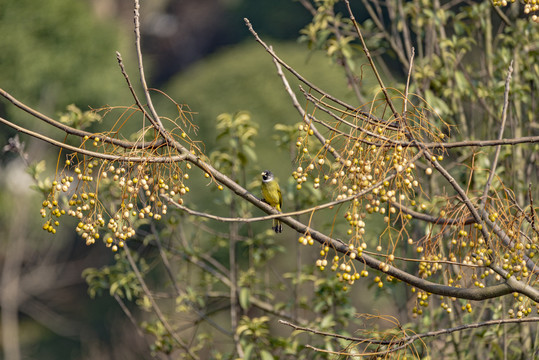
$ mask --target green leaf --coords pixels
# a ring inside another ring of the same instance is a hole
[[[248,330],[249,330],[249,326],[245,324],[241,324],[243,325],[239,325],[236,329],[236,333],[240,335],[241,335]]]
[[[252,147],[248,146],[243,146],[242,149],[247,159],[248,159],[253,163],[257,161],[257,157],[256,153]]]
[[[458,89],[463,93],[467,90],[468,86],[468,82],[465,77],[463,73],[460,71],[456,71],[455,75],[455,79],[456,83]]]
[[[451,114],[451,111],[447,104],[440,98],[435,95],[431,90],[427,90],[425,94],[425,99],[427,103],[438,115],[442,117],[446,115]]]
[[[131,301],[132,299],[132,293],[130,288],[129,287],[125,287],[125,296],[127,300]]]
[[[328,315],[324,317],[320,323],[320,328],[324,329],[328,329],[333,327],[335,324],[334,318],[333,315]]]
[[[109,291],[111,296],[112,296],[118,291],[119,287],[119,282],[115,282],[111,284]]]
[[[260,358],[263,360],[273,360],[274,358],[272,354],[265,350],[262,350],[260,353]]]
[[[251,343],[246,346],[245,345],[244,351],[244,355],[243,360],[247,360],[251,359],[251,355],[253,351],[254,347],[254,345],[255,344]]]
[[[239,303],[240,305],[243,310],[247,310],[249,308],[250,304],[250,289],[246,288],[241,288],[239,294]]]

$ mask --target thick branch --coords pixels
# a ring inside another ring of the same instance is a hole
[[[529,297],[533,300],[539,302],[539,296],[534,293],[520,287],[510,286],[506,283],[499,284],[483,288],[471,288],[467,289],[438,284],[418,277],[390,265],[386,266],[387,271],[382,271],[381,268],[384,264],[380,261],[368,255],[357,256],[355,260],[369,267],[380,271],[417,288],[436,295],[454,297],[471,300],[483,300],[502,296],[517,291],[517,292],[526,291],[525,295]],[[216,180],[246,200],[253,204],[267,213],[273,213],[276,209],[261,201],[244,188],[239,185],[225,175],[221,173],[208,164],[204,163],[196,156],[192,154],[187,154],[187,160],[200,167],[211,174]],[[348,245],[339,239],[332,238],[314,229],[291,217],[279,215],[280,220],[301,234],[309,234],[315,240],[322,244],[328,244],[338,252],[345,254],[350,252]]]

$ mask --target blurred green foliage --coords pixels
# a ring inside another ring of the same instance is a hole
[[[195,123],[200,126],[200,133],[208,149],[212,147],[216,138],[216,119],[219,114],[228,112],[247,111],[251,114],[253,121],[259,124],[259,138],[256,145],[262,147],[259,153],[274,147],[273,128],[275,124],[296,124],[299,120],[297,111],[292,107],[290,100],[284,89],[270,56],[252,39],[237,45],[229,47],[199,62],[172,79],[163,90],[178,102],[187,104],[195,114]],[[330,93],[346,100],[352,101],[352,96],[347,86],[346,80],[338,66],[334,65],[325,57],[323,52],[315,51],[309,54],[304,47],[292,42],[270,41],[276,53],[285,61],[295,68],[299,73]],[[298,93],[298,82],[287,74],[293,90]],[[266,158],[259,159],[261,166],[270,168],[273,163]],[[159,102],[159,109],[166,111],[165,102]],[[299,94],[298,98],[301,104],[306,103]]]
[[[111,306],[110,298],[90,300],[88,296],[80,297],[85,291],[80,273],[84,260],[97,266],[112,259],[108,251],[89,249],[76,241],[72,230],[59,231],[54,239],[42,232],[35,234],[42,219],[35,211],[44,198],[37,192],[49,192],[51,185],[51,177],[54,173],[58,151],[40,141],[21,135],[21,142],[25,144],[19,153],[0,153],[0,204],[0,245],[3,271],[10,270],[4,265],[6,257],[17,258],[18,254],[10,252],[15,241],[23,245],[20,292],[27,295],[19,297],[19,332],[23,358],[58,359],[86,357],[89,347],[94,354],[113,353],[112,347],[107,348],[113,329],[122,322],[114,323],[119,309]],[[70,104],[76,104],[82,111],[72,105],[64,115],[72,120],[91,122],[96,118],[85,110],[91,107],[132,101],[117,63],[115,51],[123,51],[126,62],[131,62],[132,56],[126,50],[130,46],[116,19],[97,19],[89,2],[64,0],[39,1],[23,0],[3,0],[0,5],[0,87],[28,105],[53,118]],[[0,116],[38,132],[44,131],[44,125],[3,99],[0,102]],[[12,129],[0,124],[0,150],[16,132]],[[13,209],[19,203],[17,218],[27,219],[22,227],[15,228]],[[20,168],[25,166],[20,156],[29,162],[26,175]],[[26,283],[31,284],[38,274],[38,284],[26,289]]]
[[[119,94],[127,94],[121,74],[117,65],[115,51],[123,51],[122,38],[119,26],[110,21],[96,19],[88,3],[81,1],[57,0],[44,1],[21,0],[3,0],[0,9],[0,51],[0,86],[30,106],[39,105],[42,112],[59,110],[72,102],[85,107],[113,103],[121,98]]]
[[[91,298],[102,295],[103,291],[108,291],[111,296],[117,295],[130,301],[142,295],[141,285],[137,281],[135,273],[132,271],[128,262],[124,255],[117,254],[114,258],[116,262],[110,266],[106,266],[100,269],[92,268],[88,268],[83,271],[81,275],[88,284],[88,293]],[[142,258],[138,265],[142,275],[148,271],[148,267]]]

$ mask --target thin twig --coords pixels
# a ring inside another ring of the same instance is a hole
[[[367,47],[361,31],[351,9],[350,5],[349,0],[345,0],[346,5],[352,22],[361,42],[363,50],[371,66],[371,68],[380,86],[386,100],[386,102],[390,108],[395,118],[395,119],[399,119],[399,115],[389,95],[381,77]]]
[[[159,141],[149,144],[145,146],[141,144],[110,137],[103,134],[89,132],[71,127],[51,118],[28,106],[21,102],[5,90],[0,89],[0,95],[9,101],[15,106],[29,114],[33,117],[61,130],[70,135],[78,136],[82,138],[87,137],[90,139],[100,138],[100,142],[112,144],[127,149],[136,149],[155,148],[161,146],[163,143]],[[8,126],[14,127],[6,120],[4,120]]]
[[[511,60],[508,70],[508,72],[505,83],[504,99],[502,113],[500,129],[498,137],[498,140],[502,140],[507,117],[507,111],[509,102],[509,98],[510,82],[513,70],[513,60]],[[482,196],[480,200],[481,204],[480,211],[484,210],[486,205],[488,192],[495,174],[499,156],[501,148],[501,144],[496,147],[494,158],[492,161],[492,167],[490,171],[489,176],[484,188]]]
[[[20,132],[44,141],[57,147],[77,153],[101,159],[115,161],[120,161],[140,163],[165,163],[180,162],[186,159],[186,155],[166,156],[157,156],[153,157],[145,156],[123,156],[97,152],[69,145],[53,139],[47,136],[34,132],[23,127],[12,123],[0,116],[0,123],[7,125]]]
[[[141,46],[140,25],[140,5],[139,0],[135,0],[134,15],[134,24],[135,40],[137,59],[139,67],[140,80],[147,103],[149,109],[151,114],[150,121],[154,120],[153,121],[154,125],[159,132],[166,138],[169,137],[165,134],[167,133],[156,111],[151,98],[146,81],[145,76],[144,69]]]
[[[269,54],[286,69],[300,81],[317,92],[323,95],[332,101],[350,110],[355,110],[356,108],[333,96],[327,93],[306,79],[302,76],[294,69],[289,65],[277,56],[275,52],[261,39],[254,29],[248,18],[243,18],[249,30],[254,37],[257,42],[260,43]],[[364,116],[369,116],[369,114],[365,112]]]
[[[532,185],[530,182],[528,189],[529,198],[530,206],[530,220],[528,220],[532,228],[539,236],[539,229],[537,229],[535,222],[536,214],[535,209],[533,204],[532,187],[531,189]],[[526,218],[528,219],[527,215]]]
[[[358,82],[355,75],[352,70],[350,66],[349,60],[345,55],[341,55],[340,59],[345,72],[348,83],[353,89],[357,99],[360,104],[366,102],[362,95],[360,91]],[[335,21],[331,21],[330,23],[336,38],[337,42],[341,42],[343,36],[340,30],[339,26]],[[332,19],[336,19],[333,7],[328,7],[327,11],[331,12],[330,17]]]
[[[403,103],[403,107],[402,118],[404,122],[405,125],[407,121],[407,115],[408,97],[410,80],[412,75],[413,63],[414,58],[415,54],[415,50],[413,47],[411,50],[410,62],[405,88]]]
[[[122,57],[120,52],[117,51],[116,54],[118,63],[120,67],[122,74],[124,77],[127,83],[129,89],[138,108],[144,113],[145,117],[149,119],[150,120],[152,120],[149,114],[148,115],[145,109],[145,108],[140,101],[132,85],[129,77],[126,71],[124,66]]]
[[[526,136],[528,137],[513,138],[509,139],[489,140],[465,141],[456,142],[450,143],[425,143],[424,146],[429,149],[442,148],[446,149],[464,147],[485,147],[503,145],[514,145],[526,143],[539,143],[539,136]]]
[[[300,90],[309,101],[319,109],[323,111],[338,121],[348,126],[353,129],[365,134],[381,140],[382,142],[398,145],[406,145],[406,142],[402,142],[388,138],[345,120],[341,117],[333,113],[330,109],[341,111],[334,107],[330,106],[306,91],[300,86]],[[375,144],[375,142],[371,142],[355,137],[353,137],[339,130],[320,120],[315,120],[325,127],[334,132],[341,133],[350,138],[367,143]],[[369,124],[384,127],[397,132],[398,128],[386,127],[387,123],[381,122],[376,119],[369,118],[371,119],[365,119]],[[355,115],[343,112],[343,115],[354,117]],[[315,119],[313,115],[308,115],[313,119]]]
[[[385,340],[380,340],[346,336],[334,333],[326,332],[306,327],[300,326],[284,320],[279,320],[279,323],[289,326],[296,330],[308,332],[318,335],[341,339],[361,343],[366,343],[370,345],[385,345],[389,346],[400,345],[408,345],[418,340],[428,337],[433,337],[482,327],[509,324],[514,323],[519,324],[526,323],[539,322],[539,317],[527,317],[529,318],[511,319],[505,319],[491,320],[483,322],[470,324],[466,324],[451,328],[441,329],[424,333],[410,335],[399,339]],[[370,353],[373,354],[382,354],[396,351],[401,349],[402,346],[382,352]]]
[[[523,208],[519,205],[514,197],[514,196],[509,189],[504,189],[505,192],[507,196],[512,203],[517,209],[524,217],[528,223],[530,223],[531,228],[539,235],[539,230],[536,225],[535,223],[535,219],[536,215],[535,210],[533,206],[533,200],[531,192],[531,185],[530,183],[528,189],[528,193],[530,204],[530,215],[527,214]]]
[[[285,220],[285,218],[313,212],[328,208],[360,198],[371,192],[385,181],[392,180],[399,172],[394,171],[393,173],[380,180],[376,183],[354,195],[349,196],[339,200],[337,200],[312,207],[300,210],[289,212],[279,212],[265,202],[256,198],[250,192],[249,195],[258,201],[257,205],[265,211],[268,209],[267,213],[272,213],[272,215],[248,218],[236,217],[224,217],[197,211],[180,204],[166,195],[161,195],[177,208],[185,211],[191,215],[207,218],[223,222],[242,222],[246,223],[257,222],[277,218]]]
[[[414,218],[430,223],[440,225],[467,225],[472,224],[476,222],[474,218],[470,216],[465,218],[450,218],[438,217],[418,212],[407,207],[401,204],[396,202],[392,202],[391,205],[399,210],[404,213],[410,215]]]
[[[396,43],[395,39],[385,30],[385,26],[381,19],[383,15],[381,14],[376,14],[369,1],[365,0],[361,0],[369,13],[370,17],[382,34],[383,36],[388,42],[391,46],[391,49],[396,53],[399,60],[405,68],[409,66],[407,58],[402,50],[402,46]],[[401,20],[404,21],[404,19]]]
[[[327,145],[325,138],[311,122],[306,120],[310,117],[300,105],[295,94],[292,90],[289,83],[284,74],[282,70],[281,64],[273,57],[272,59],[277,69],[277,72],[283,83],[283,85],[291,100],[294,106],[309,127],[313,132],[313,134],[323,146],[327,146],[330,152],[334,157],[336,159],[342,160],[342,156],[333,148]],[[269,48],[273,51],[272,47]]]
[[[129,309],[125,304],[121,298],[117,293],[114,293],[113,297],[117,302],[124,313],[128,318],[134,326],[138,335],[144,339],[146,341],[144,334],[138,324],[133,315]],[[148,346],[149,348],[149,343]]]
[[[135,102],[140,110],[144,115],[144,118],[148,118],[151,123],[153,120],[151,116],[147,114],[146,110],[140,101],[132,85],[124,66],[123,61],[121,54],[117,50],[116,54],[117,56],[117,60],[121,70],[122,74],[124,77],[127,83],[129,89],[132,95]],[[144,145],[144,136],[142,136],[142,142]]]
[[[192,352],[188,345],[181,340],[165,318],[160,308],[155,301],[140,272],[134,260],[131,255],[129,248],[125,244],[123,248],[126,256],[135,275],[145,294],[150,302],[152,308],[157,317],[169,334],[174,340],[191,358],[195,359],[199,359],[197,355]]]

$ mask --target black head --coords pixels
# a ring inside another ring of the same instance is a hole
[[[267,170],[266,170],[264,171],[263,171],[261,175],[262,175],[262,180],[265,182],[271,181],[275,178],[274,177],[271,171]]]

